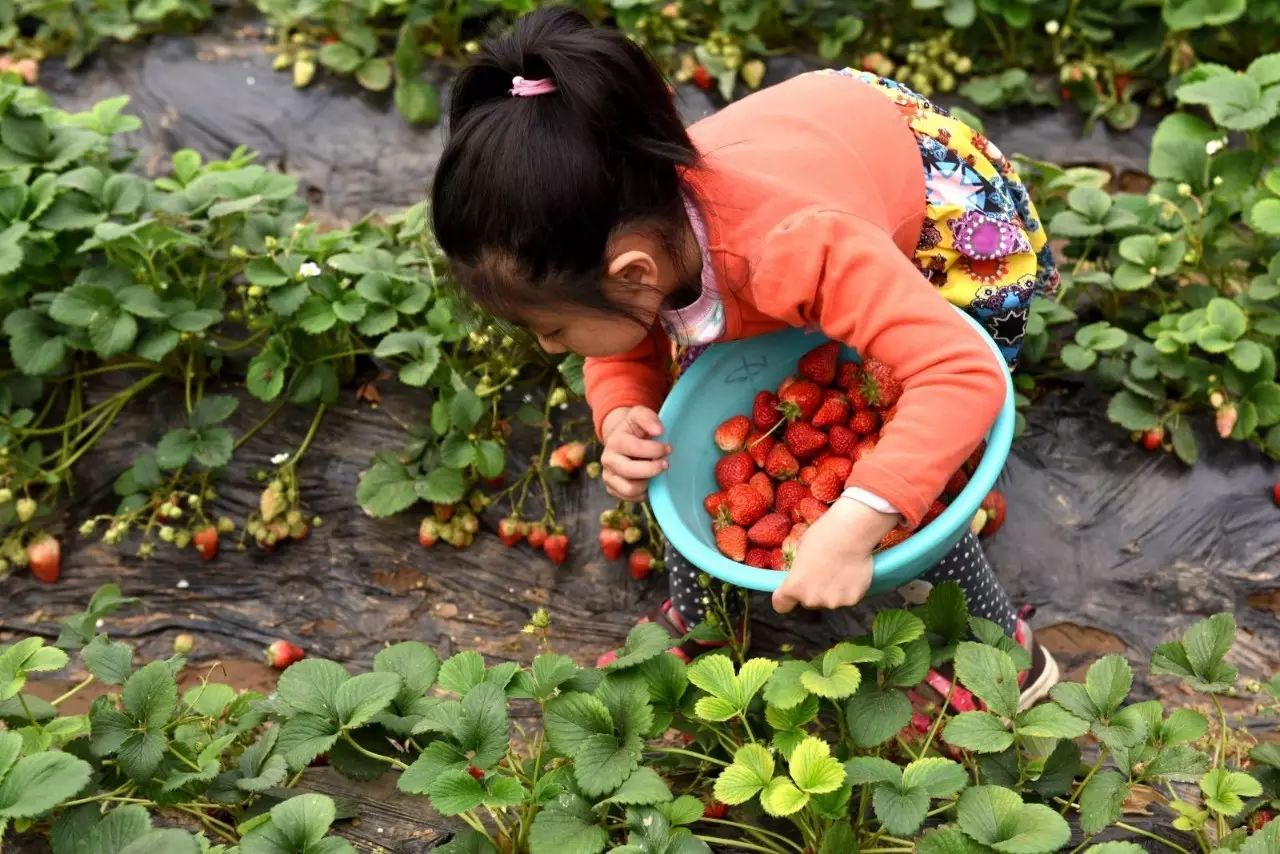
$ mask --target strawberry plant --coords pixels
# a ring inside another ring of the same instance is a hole
[[[132,602],[111,584],[97,592],[85,612],[66,618],[54,647],[33,636],[0,648],[0,832],[45,833],[56,854],[84,849],[86,838],[154,846],[167,851],[351,851],[348,843],[327,834],[337,815],[332,800],[293,789],[318,759],[358,782],[393,774],[397,787],[462,825],[447,852],[754,851],[1017,851],[1039,854],[1063,849],[1074,827],[1085,837],[1075,850],[1132,853],[1140,840],[1186,854],[1189,850],[1155,824],[1140,828],[1122,819],[1124,800],[1138,791],[1165,807],[1165,821],[1206,849],[1263,854],[1280,842],[1271,814],[1280,804],[1280,754],[1232,726],[1218,698],[1237,691],[1238,675],[1224,660],[1236,633],[1230,614],[1212,616],[1154,652],[1151,673],[1175,677],[1213,703],[1210,717],[1193,708],[1164,709],[1158,701],[1127,702],[1134,674],[1122,656],[1110,655],[1092,664],[1083,683],[1060,683],[1049,702],[1020,712],[1016,670],[1027,667],[1026,652],[986,621],[968,619],[959,587],[944,583],[917,610],[878,613],[868,636],[844,642],[811,659],[704,655],[690,664],[666,653],[672,639],[657,625],[639,624],[607,667],[583,669],[550,648],[550,619],[540,609],[525,628],[541,647],[530,663],[488,663],[471,650],[443,659],[422,642],[391,643],[375,656],[370,671],[354,674],[337,662],[308,658],[288,662],[269,697],[211,680],[216,664],[182,694],[174,677],[190,666],[182,655],[138,666],[128,645],[98,632],[103,620]],[[930,665],[949,661],[979,707],[963,712],[913,709],[913,689]],[[67,667],[73,654],[87,675],[52,702],[27,691],[29,681]],[[110,687],[83,716],[61,713],[65,701],[96,682]],[[1280,712],[1280,681],[1244,684],[1266,714]],[[178,812],[195,821],[198,833],[154,826],[149,813]],[[509,712],[512,701],[536,707],[540,725],[529,729]]]
[[[63,0],[16,0],[0,8],[0,49],[19,58],[37,62],[49,56],[65,56],[68,67],[75,68],[108,40],[127,42],[148,34],[192,29],[203,24],[212,15],[212,5],[206,0],[143,0],[133,3],[123,0],[80,0],[74,3]]]

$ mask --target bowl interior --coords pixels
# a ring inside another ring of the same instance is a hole
[[[827,339],[820,334],[790,329],[764,336],[712,346],[679,378],[660,413],[672,451],[669,470],[651,482],[650,500],[658,522],[673,547],[689,562],[716,578],[754,590],[773,591],[780,583],[785,573],[746,566],[726,558],[716,549],[710,520],[702,506],[705,496],[717,490],[713,470],[721,454],[711,438],[716,427],[733,414],[749,414],[754,397],[762,389],[773,389],[794,372],[798,357]],[[967,486],[944,513],[905,542],[875,556],[872,594],[898,587],[928,570],[960,539],[1002,469],[1011,443],[1014,412],[1012,385],[1006,373],[1006,401],[989,435],[985,456]],[[979,331],[992,348],[994,358],[1001,359],[993,341]],[[856,352],[846,346],[843,358],[857,360]]]

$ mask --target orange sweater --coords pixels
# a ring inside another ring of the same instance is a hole
[[[914,527],[994,421],[1004,397],[1003,368],[986,342],[933,288],[911,261],[926,212],[923,165],[913,134],[892,102],[866,85],[838,76],[804,75],[755,94],[692,126],[690,133],[703,157],[702,165],[684,176],[706,221],[712,266],[725,309],[725,341],[750,337],[789,327],[814,328],[886,363],[905,384],[895,419],[886,427],[875,450],[856,463],[848,482],[889,501]],[[585,372],[587,395],[597,426],[617,406],[642,405],[658,410],[669,386],[672,344],[657,324],[637,349],[615,357],[587,359]],[[668,437],[668,441],[710,441],[709,437]]]

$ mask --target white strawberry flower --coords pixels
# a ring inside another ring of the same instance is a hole
[[[308,261],[302,264],[299,269],[299,277],[304,278],[312,278],[321,275],[322,271],[321,267],[316,262]]]
[[[274,465],[281,465],[288,461],[291,455],[287,452],[281,452],[271,457],[270,462]]]
[[[1228,141],[1225,137],[1223,138],[1209,140],[1205,145],[1206,154],[1211,156],[1222,150],[1226,147]]]

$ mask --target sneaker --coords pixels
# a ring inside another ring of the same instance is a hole
[[[666,630],[676,640],[683,640],[690,630],[680,613],[674,606],[672,600],[668,599],[661,604],[658,609],[643,616],[636,622],[640,623],[653,622]],[[688,663],[694,658],[703,653],[711,650],[726,647],[727,641],[712,642],[693,640],[688,640],[669,649],[669,653]],[[602,668],[619,658],[617,649],[601,654],[596,661],[597,668]],[[742,639],[745,635],[745,622],[739,625],[737,637]]]

